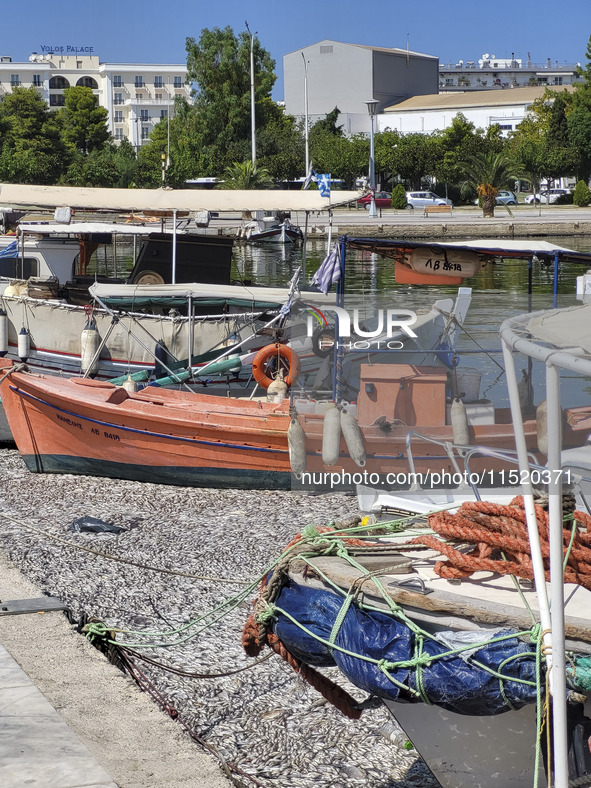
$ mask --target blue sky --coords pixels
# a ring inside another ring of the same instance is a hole
[[[9,23],[5,14],[0,31],[0,55],[10,55],[15,61],[26,60],[32,52],[41,52],[43,46],[92,46],[102,62],[185,63],[185,38],[192,37],[198,39],[202,28],[231,26],[236,33],[245,29],[245,19],[275,60],[278,79],[273,94],[274,99],[283,99],[282,60],[285,53],[327,38],[349,43],[405,48],[408,40],[411,50],[437,56],[444,63],[478,59],[484,53],[495,54],[498,58],[515,56],[526,59],[529,51],[533,62],[584,63],[587,43],[591,34],[591,0],[569,0],[563,4],[554,0],[451,0],[375,0],[371,3],[355,0],[270,0],[246,3],[235,0],[168,0],[135,0],[102,0],[94,4],[80,0],[26,0]]]

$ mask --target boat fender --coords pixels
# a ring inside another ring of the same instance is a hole
[[[121,385],[125,390],[130,393],[137,392],[138,390],[138,383],[129,374],[127,380]]]
[[[8,319],[5,311],[0,308],[0,358],[5,356],[8,349]]]
[[[94,374],[98,370],[99,362],[98,356],[95,358],[101,339],[94,320],[89,318],[81,335],[81,369],[83,373],[90,375]]]
[[[342,410],[340,417],[340,426],[350,456],[359,467],[364,467],[366,463],[366,452],[363,435],[362,431],[355,417],[352,413]]]
[[[469,426],[465,406],[460,397],[455,397],[451,405],[450,414],[453,438],[454,444],[469,445],[470,441]]]
[[[313,333],[311,339],[312,348],[315,355],[322,358],[332,355],[334,351],[335,331],[332,326],[319,326]]]
[[[267,401],[273,403],[279,403],[288,396],[288,387],[283,378],[283,371],[280,370],[276,379],[272,381],[267,389]]]
[[[547,401],[543,400],[538,405],[536,409],[536,423],[537,443],[537,447],[540,453],[547,456],[548,450],[547,412]]]
[[[29,333],[23,325],[18,335],[17,342],[17,352],[19,357],[22,362],[26,361],[29,355],[30,351],[30,337]]]
[[[340,455],[341,425],[341,418],[339,409],[335,405],[331,405],[326,411],[324,415],[322,443],[322,459],[324,464],[329,467],[336,464]]]
[[[252,373],[255,380],[261,387],[267,389],[274,378],[269,375],[269,363],[273,360],[289,365],[289,371],[285,374],[284,379],[285,384],[289,387],[295,383],[300,373],[300,363],[299,358],[296,352],[285,344],[276,343],[264,347],[256,354],[252,362]]]
[[[290,422],[287,435],[289,451],[289,455],[291,471],[298,477],[306,470],[306,436],[303,428],[295,415]]]

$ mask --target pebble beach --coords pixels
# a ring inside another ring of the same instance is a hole
[[[45,593],[60,598],[68,607],[74,622],[97,620],[118,631],[117,640],[132,644],[137,651],[180,672],[174,673],[140,660],[136,663],[155,697],[195,739],[194,747],[204,747],[236,785],[269,788],[293,788],[365,786],[389,788],[418,785],[433,788],[438,785],[415,751],[399,746],[400,732],[384,707],[366,709],[357,722],[344,717],[278,657],[265,650],[257,660],[247,657],[241,646],[242,629],[251,612],[256,590],[249,590],[301,529],[310,524],[320,526],[356,513],[356,498],[340,494],[311,496],[297,493],[186,488],[80,476],[30,474],[15,449],[0,449],[0,548],[19,570]],[[72,522],[83,517],[92,517],[124,529],[118,534],[71,531]],[[337,669],[322,671],[360,701],[365,694],[348,683]]]

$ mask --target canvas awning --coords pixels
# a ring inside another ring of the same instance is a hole
[[[332,191],[330,199],[321,196],[318,190],[221,190],[125,189],[87,188],[34,185],[0,184],[0,204],[15,206],[52,208],[65,206],[81,210],[104,210],[128,212],[138,211],[239,212],[260,210],[265,211],[279,210],[284,211],[324,211],[337,205],[344,204],[357,200],[361,193],[356,191]]]

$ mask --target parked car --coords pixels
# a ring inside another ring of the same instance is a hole
[[[412,209],[435,205],[448,205],[453,206],[453,202],[446,198],[441,197],[430,191],[408,191],[406,195],[408,206]]]
[[[525,202],[529,204],[536,203],[555,203],[558,199],[564,195],[570,194],[569,190],[561,188],[552,188],[548,191],[541,192],[534,195],[530,194],[525,198]]]
[[[392,195],[386,191],[375,192],[375,204],[377,208],[391,207],[392,201]],[[367,194],[357,200],[358,204],[369,208],[371,201],[371,195]]]
[[[499,205],[505,204],[506,205],[517,205],[517,199],[515,195],[512,191],[506,190],[499,190],[496,199],[496,204]],[[479,205],[481,200],[477,199],[474,202],[475,205]]]

